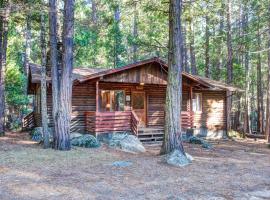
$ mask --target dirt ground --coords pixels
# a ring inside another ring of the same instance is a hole
[[[163,157],[158,155],[160,146],[146,146],[147,152],[139,155],[135,155],[112,149],[104,145],[97,149],[74,148],[68,152],[61,152],[50,149],[46,150],[34,142],[30,141],[27,133],[9,133],[4,137],[0,138],[0,200],[31,199],[53,199],[58,200],[65,199],[75,199],[126,200],[161,199],[176,200],[184,199],[197,200],[248,199],[270,199],[270,150],[261,142],[250,140],[228,141],[218,141],[212,142],[214,147],[211,151],[194,144],[185,144],[186,151],[194,157],[193,163],[183,168],[172,167],[164,163]],[[116,167],[111,164],[115,161],[130,161],[133,165],[125,167]]]

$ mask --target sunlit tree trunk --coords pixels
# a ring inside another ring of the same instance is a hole
[[[268,54],[268,77],[267,94],[267,101],[266,110],[267,108],[266,113],[267,116],[266,121],[266,131],[265,131],[267,138],[268,136],[268,141],[270,144],[270,20],[268,20],[268,49],[269,47]],[[270,4],[269,2],[268,9],[268,16],[270,16]]]
[[[209,78],[210,76],[210,64],[209,60],[210,62],[209,51],[209,44],[210,46],[209,41],[209,16],[206,16],[206,20],[205,33],[205,77]]]
[[[29,71],[29,64],[31,48],[30,43],[31,45],[31,15],[28,13],[26,17],[26,21],[25,36],[25,49],[24,66],[24,73],[25,77],[28,77]],[[28,84],[26,81],[25,95],[27,95],[27,90]]]
[[[260,53],[258,53],[257,60],[257,114],[258,118],[257,123],[257,131],[261,134],[263,134],[263,127],[264,127],[263,123],[264,119],[263,104],[263,99],[262,86],[261,77],[262,79],[261,70],[261,57]],[[259,24],[258,22],[257,43],[257,51],[260,51],[261,47],[261,40]]]
[[[1,7],[3,10],[3,16],[0,17],[0,43],[1,47],[0,54],[1,61],[0,62],[0,136],[3,136],[5,132],[5,78],[6,60],[6,56],[8,37],[8,29],[9,9],[9,2],[6,0],[5,0],[0,3],[2,3]]]
[[[137,61],[138,57],[137,53],[138,49],[137,43],[138,35],[138,25],[137,23],[138,19],[137,2],[134,2],[134,6],[133,23],[132,31],[133,37],[132,49],[133,59],[134,64]]]
[[[73,60],[73,48],[74,26],[74,0],[65,0],[64,13],[63,39],[63,61],[61,78],[60,83],[60,95],[57,115],[56,120],[57,125],[56,128],[56,133],[55,148],[59,150],[70,150],[71,147],[70,142],[70,130],[72,98],[72,82]]]
[[[181,28],[182,0],[170,0],[169,17],[169,43],[168,64],[169,68],[168,73],[168,82],[166,96],[166,106],[165,110],[166,114],[165,121],[165,133],[161,153],[165,154],[177,149],[184,153],[184,149],[182,144],[181,133],[181,115],[182,93],[182,73],[181,58],[181,43],[182,35]]]
[[[44,148],[49,148],[50,146],[48,128],[48,122],[47,117],[48,119],[47,112],[47,96],[46,77],[46,55],[47,55],[46,51],[45,26],[45,17],[43,12],[41,12],[41,32],[40,30],[41,38],[41,57],[42,55],[41,62],[41,104],[42,126],[43,130],[44,142]]]
[[[53,134],[54,140],[54,144],[53,144],[55,147],[56,139],[56,133],[57,125],[56,121],[58,108],[59,96],[59,84],[58,63],[58,55],[57,46],[58,42],[57,37],[57,9],[56,4],[57,6],[56,0],[49,0],[49,24],[50,36],[49,40],[50,46],[50,65],[51,69],[52,89],[52,112],[54,128]]]
[[[232,84],[233,82],[233,56],[232,41],[231,22],[231,0],[227,0],[226,10],[227,16],[226,15],[227,21],[227,51],[228,55],[227,62],[227,82],[228,84]],[[232,94],[231,92],[227,92],[227,131],[230,131],[232,127],[231,126],[231,118],[232,100]]]

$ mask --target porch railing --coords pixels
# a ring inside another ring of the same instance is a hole
[[[133,111],[131,111],[131,128],[133,133],[137,136],[139,131],[138,128],[139,123],[139,119],[135,112]]]
[[[92,133],[112,132],[115,131],[133,131],[135,135],[136,134],[138,133],[138,127],[137,129],[138,121],[138,120],[131,111],[127,111],[107,112],[92,112],[90,111],[85,113],[86,127],[86,131]]]
[[[182,111],[181,114],[181,123],[182,121],[181,125],[183,129],[185,129],[192,128],[193,126],[193,116],[194,116],[193,112],[186,111]]]
[[[34,112],[32,112],[30,113],[23,118],[23,123],[22,121],[23,128],[24,130],[28,129],[32,129],[30,128],[34,127],[35,123]]]

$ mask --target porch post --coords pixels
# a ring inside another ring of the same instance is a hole
[[[190,88],[190,109],[189,107],[190,114],[190,118],[189,116],[190,120],[191,127],[193,127],[193,114],[192,116],[193,113],[192,108],[192,104],[193,90],[191,85]]]
[[[100,111],[99,110],[99,81],[97,81],[96,84],[96,112]]]

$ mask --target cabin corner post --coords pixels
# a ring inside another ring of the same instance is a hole
[[[97,81],[96,84],[96,112],[99,112],[99,81]]]
[[[189,94],[190,99],[190,105],[188,106],[190,106],[189,110],[190,114],[190,121],[191,127],[192,129],[194,125],[193,120],[193,113],[192,109],[193,111],[192,104],[193,89],[191,85],[189,89],[190,89],[190,93],[189,91],[190,95]]]

